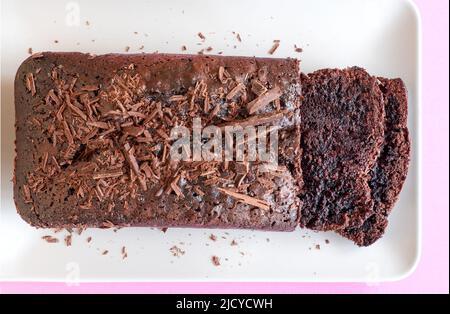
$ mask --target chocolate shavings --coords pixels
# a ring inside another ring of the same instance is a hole
[[[244,203],[260,208],[264,210],[269,210],[270,206],[268,202],[254,198],[244,194],[235,192],[231,190],[223,188],[216,188],[220,191],[234,198],[243,203]]]
[[[247,109],[249,113],[249,114],[253,114],[261,108],[262,108],[266,106],[271,102],[279,98],[282,94],[280,88],[277,86],[263,94],[259,96],[255,99],[247,104]]]

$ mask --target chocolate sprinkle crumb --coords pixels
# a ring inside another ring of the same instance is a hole
[[[212,264],[215,266],[220,266],[220,261],[219,257],[218,257],[214,255],[214,256],[211,257]]]
[[[199,33],[197,34],[199,38],[203,40],[203,42],[206,38],[201,32],[197,32]]]
[[[127,258],[128,256],[126,249],[126,248],[124,245],[121,250],[122,258],[123,259]]]
[[[170,248],[170,252],[171,252],[173,256],[178,257],[179,257],[185,254],[185,251],[182,250],[175,245],[176,246],[174,246]]]
[[[110,252],[108,250],[104,250],[102,253],[102,255],[106,255]]]
[[[67,235],[64,239],[66,246],[71,246],[72,244],[72,235],[68,234],[70,235]]]
[[[210,234],[209,239],[213,241],[216,241],[217,240],[217,236],[213,234]]]
[[[271,55],[273,55],[278,48],[280,44],[280,40],[274,40],[273,43],[274,43],[270,50],[267,52]]]
[[[49,235],[45,235],[47,236],[43,236],[42,239],[49,243],[58,243],[59,241],[60,240],[56,238]]]

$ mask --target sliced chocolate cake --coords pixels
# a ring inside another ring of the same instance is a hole
[[[372,244],[383,235],[388,223],[388,216],[398,198],[407,174],[410,157],[411,146],[407,126],[407,114],[408,110],[407,99],[407,91],[402,79],[391,79],[379,78],[384,98],[386,116],[385,123],[385,134],[383,146],[380,154],[375,165],[371,170],[369,184],[371,191],[372,198],[374,202],[373,213],[364,223],[361,227],[349,228],[338,231],[340,234],[352,240],[357,244],[361,246],[367,246]]]
[[[19,214],[30,224],[40,227],[70,227],[77,226],[96,227],[129,226],[246,228],[272,230],[293,230],[298,224],[299,198],[299,137],[298,126],[300,98],[299,61],[292,59],[155,54],[118,55],[114,54],[98,56],[78,53],[40,53],[29,58],[20,66],[15,79],[16,135],[16,157],[14,185],[14,197]],[[268,125],[278,128],[280,164],[268,172],[261,160],[193,160],[172,160],[169,149],[174,140],[171,136],[172,127],[181,126],[192,132],[194,118],[200,118],[202,126],[215,125],[221,130],[229,126],[259,126]]]
[[[353,67],[345,69],[324,69],[302,76],[302,84],[303,102],[301,108],[301,146],[302,150],[301,163],[304,185],[300,197],[302,202],[300,226],[316,230],[335,230],[350,227],[359,227],[372,215],[374,202],[369,184],[371,171],[379,155],[384,138],[384,99],[377,79],[371,76],[362,68]]]

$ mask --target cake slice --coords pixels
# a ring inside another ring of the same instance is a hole
[[[347,228],[343,230],[338,230],[340,234],[352,240],[360,246],[366,246],[370,245],[383,236],[385,230],[388,224],[388,216],[397,200],[407,175],[411,147],[407,125],[407,91],[402,79],[391,79],[379,78],[384,98],[386,116],[385,123],[385,134],[383,146],[380,154],[375,165],[370,172],[370,179],[369,184],[374,205],[374,212],[364,223],[361,227]]]
[[[370,75],[362,68],[353,67],[345,69],[324,69],[302,76],[302,86],[303,100],[301,108],[301,166],[304,184],[300,197],[302,202],[300,226],[315,230],[334,230],[361,226],[373,213],[374,202],[369,184],[371,172],[379,155],[384,138],[384,101],[378,80]]]
[[[143,54],[127,55],[113,54],[97,56],[78,53],[48,53],[35,54],[26,60],[17,71],[15,82],[16,135],[16,151],[14,185],[14,198],[19,214],[32,226],[60,228],[77,226],[94,227],[135,226],[176,227],[245,228],[271,230],[292,230],[298,225],[300,170],[298,157],[300,142],[298,128],[300,97],[299,61],[293,59],[157,54]],[[277,167],[269,171],[263,170],[263,161],[221,161],[190,160],[176,161],[170,158],[170,148],[174,141],[169,132],[176,126],[185,126],[191,134],[195,117],[200,118],[203,127],[210,125],[220,126],[221,130],[227,126],[272,126],[278,128],[280,161]]]

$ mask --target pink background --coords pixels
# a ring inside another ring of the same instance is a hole
[[[0,283],[0,293],[449,293],[449,143],[449,12],[449,0],[415,0],[421,13],[423,28],[423,97],[422,101],[423,151],[423,244],[421,260],[415,272],[407,278],[401,281],[376,285],[339,283],[225,283],[91,283],[70,287],[63,283]]]

